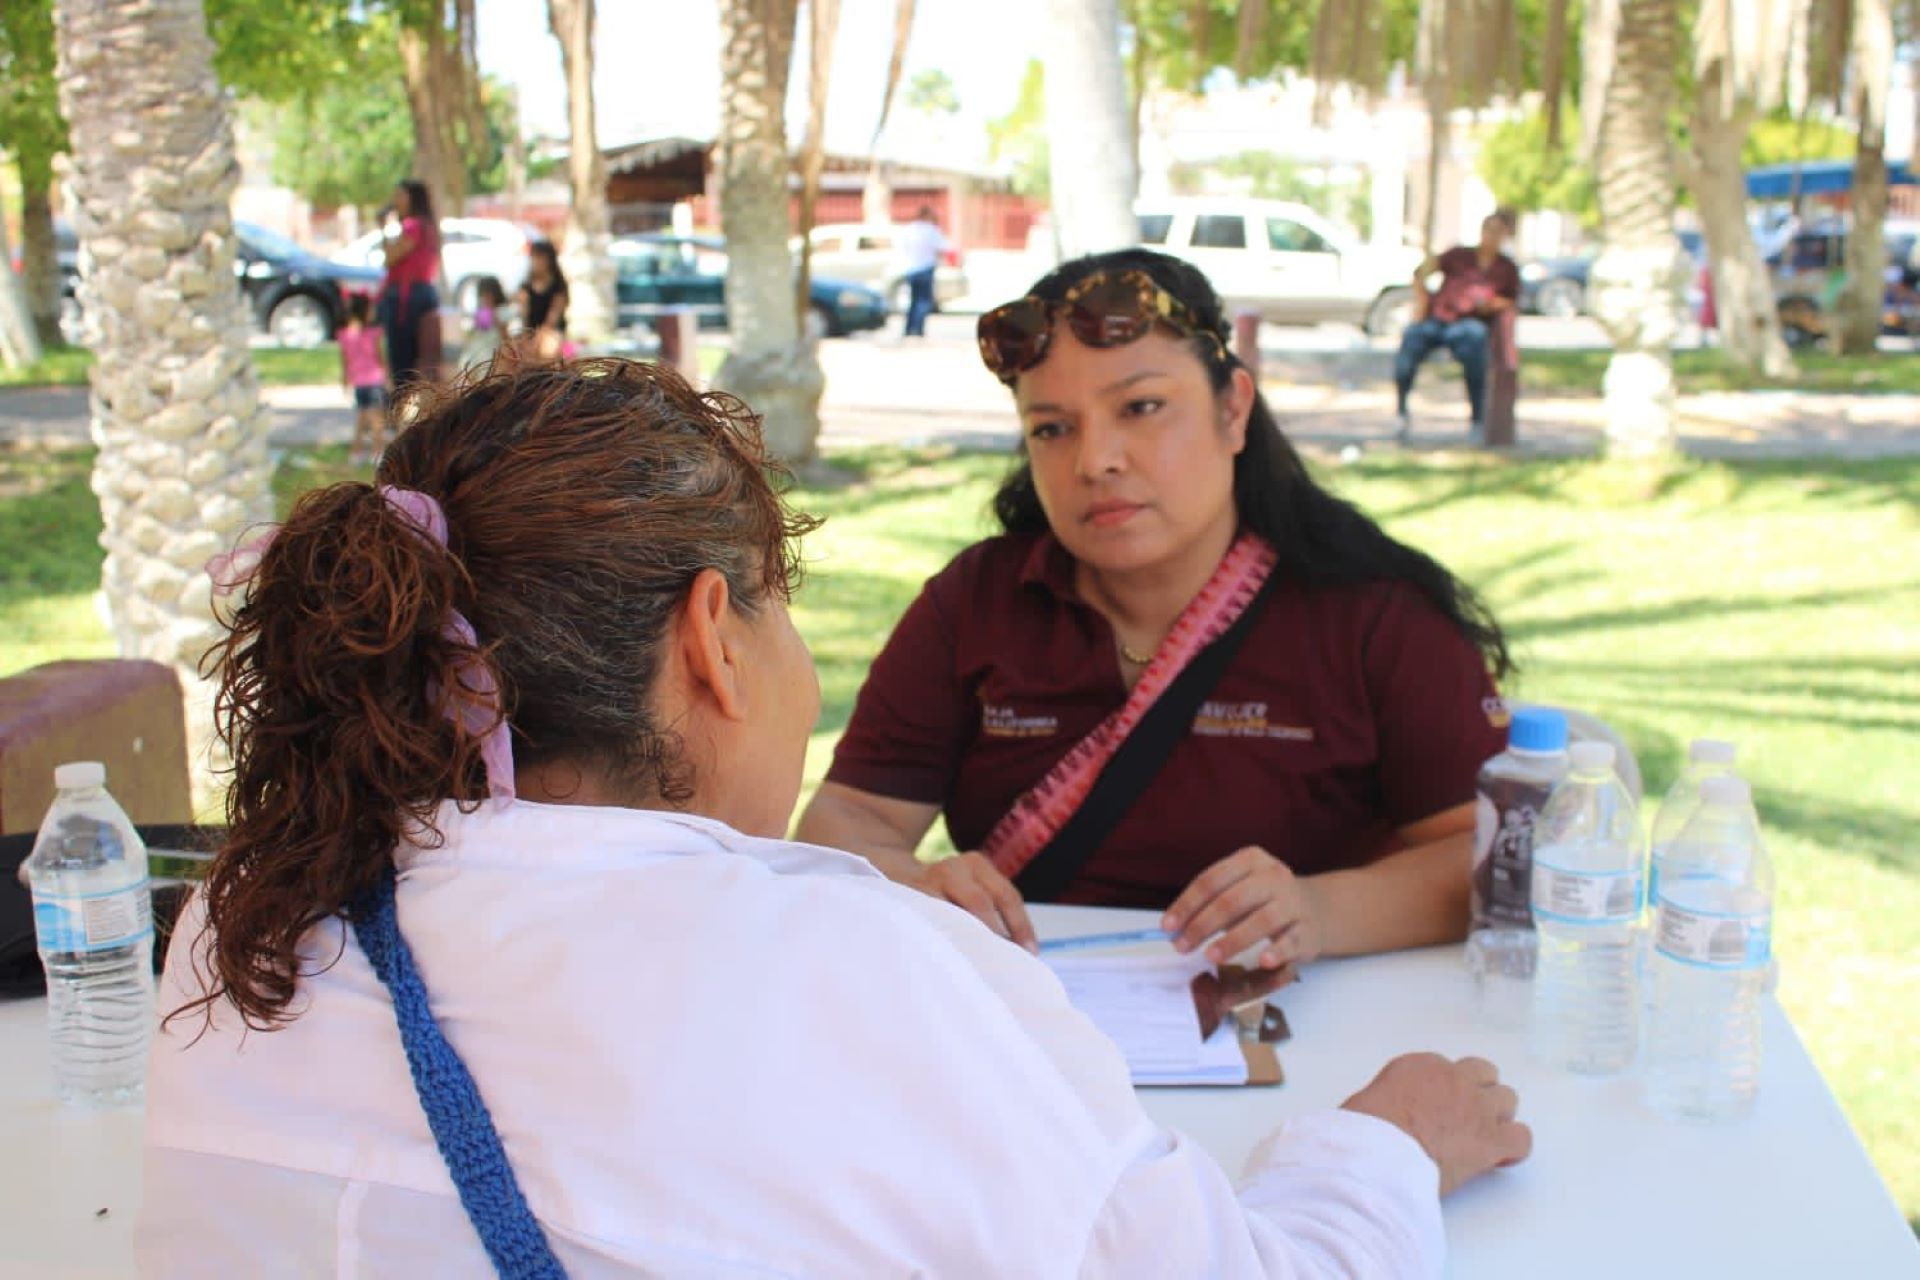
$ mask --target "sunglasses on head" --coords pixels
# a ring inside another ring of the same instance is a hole
[[[1202,335],[1211,340],[1223,362],[1228,354],[1219,333],[1201,322],[1189,306],[1165,290],[1143,269],[1094,272],[1069,287],[1058,301],[1026,296],[983,314],[976,331],[983,363],[1002,381],[1011,384],[1016,375],[1041,363],[1050,348],[1056,319],[1063,318],[1074,337],[1087,346],[1105,349],[1133,343],[1159,323],[1184,336]]]

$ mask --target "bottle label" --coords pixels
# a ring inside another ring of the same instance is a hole
[[[45,953],[79,953],[103,950],[136,942],[152,934],[151,899],[146,879],[137,884],[95,894],[49,896],[35,893],[32,900],[39,949]]]
[[[1539,917],[1576,924],[1605,924],[1630,923],[1639,916],[1641,904],[1641,875],[1636,871],[1597,873],[1568,871],[1536,862],[1532,869],[1532,900],[1534,914]]]
[[[1771,912],[1747,914],[1724,914],[1683,908],[1666,899],[1658,904],[1655,945],[1660,954],[1681,963],[1719,970],[1743,970],[1765,967],[1770,961]]]
[[[1531,881],[1534,833],[1543,789],[1500,779],[1477,795],[1475,853],[1471,883],[1473,928],[1532,928]]]

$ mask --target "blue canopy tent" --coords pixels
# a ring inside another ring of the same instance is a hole
[[[1839,193],[1851,190],[1854,168],[1852,160],[1821,160],[1798,164],[1781,164],[1754,168],[1747,172],[1747,193],[1750,198],[1779,200],[1792,199],[1796,192],[1796,170],[1798,174],[1797,193],[1804,196]],[[1889,185],[1910,185],[1916,180],[1905,161],[1893,161],[1888,164]]]

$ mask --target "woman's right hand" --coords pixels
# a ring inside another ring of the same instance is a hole
[[[1390,1062],[1367,1087],[1343,1104],[1343,1108],[1385,1119],[1414,1138],[1438,1166],[1443,1197],[1483,1173],[1522,1162],[1532,1150],[1531,1129],[1515,1119],[1518,1103],[1516,1091],[1500,1082],[1495,1066],[1479,1057],[1452,1061],[1433,1053],[1405,1055]]]
[[[971,852],[925,864],[910,883],[916,889],[952,903],[974,915],[996,933],[1037,954],[1037,939],[1018,889],[982,854]]]

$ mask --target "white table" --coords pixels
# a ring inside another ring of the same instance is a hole
[[[1302,1110],[1338,1104],[1398,1053],[1420,1050],[1491,1058],[1518,1089],[1537,1140],[1533,1160],[1472,1185],[1446,1204],[1452,1275],[1468,1280],[1657,1277],[1822,1280],[1882,1280],[1920,1276],[1920,1248],[1779,1007],[1769,1001],[1762,1089],[1758,1112],[1745,1123],[1707,1128],[1661,1121],[1640,1105],[1637,1076],[1592,1081],[1542,1070],[1528,1062],[1523,1036],[1476,1028],[1469,984],[1455,947],[1360,960],[1322,962],[1278,996],[1295,1036],[1280,1052],[1288,1082],[1278,1089],[1146,1090],[1141,1097],[1152,1116],[1195,1137],[1233,1172],[1277,1120]],[[139,1110],[93,1112],[63,1108],[52,1099],[45,1059],[44,1002],[0,1002],[0,1277],[131,1276],[131,1234],[139,1198]],[[1040,907],[1034,915],[1043,937],[1143,927],[1146,913]]]
[[[1541,1068],[1530,1062],[1525,1033],[1487,1031],[1476,1024],[1470,980],[1455,946],[1364,959],[1320,962],[1272,999],[1286,1012],[1294,1038],[1279,1049],[1286,1081],[1279,1089],[1143,1090],[1140,1095],[1153,1118],[1193,1136],[1234,1174],[1276,1119],[1307,1109],[1339,1105],[1392,1057],[1417,1050],[1488,1058],[1520,1093],[1522,1118],[1533,1127],[1536,1148],[1529,1162],[1473,1183],[1446,1203],[1451,1276],[1472,1280],[1619,1280],[1623,1278],[1858,1280],[1920,1277],[1920,1247],[1777,1002],[1767,1000],[1761,1094],[1756,1113],[1742,1124],[1704,1126],[1663,1121],[1640,1103],[1640,1074],[1593,1080]],[[1150,913],[1039,907],[1034,918],[1042,938],[1151,926]]]

